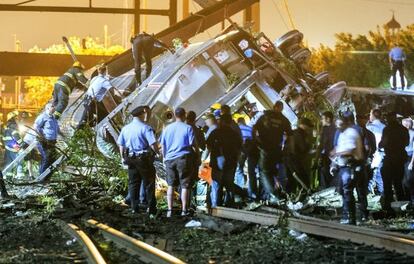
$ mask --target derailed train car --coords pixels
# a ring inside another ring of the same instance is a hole
[[[259,110],[271,108],[275,101],[282,100],[285,104],[284,115],[294,124],[301,113],[307,111],[314,111],[327,105],[335,104],[335,98],[331,102],[321,95],[327,92],[327,74],[323,73],[317,76],[313,76],[306,72],[305,64],[310,55],[307,49],[301,47],[302,35],[299,31],[290,32],[274,45],[262,32],[255,37],[234,24],[217,37],[202,43],[195,43],[178,49],[174,54],[164,53],[155,59],[152,74],[131,94],[118,105],[97,125],[98,145],[101,151],[108,155],[114,151],[115,143],[120,130],[130,119],[128,114],[139,105],[147,105],[151,107],[153,115],[150,122],[158,134],[166,124],[173,120],[173,109],[180,107],[195,111],[199,117],[209,110],[214,103],[227,104],[239,110],[245,105],[256,103]],[[124,74],[111,80],[112,85],[122,91],[126,90],[134,84],[134,73],[133,69]],[[344,83],[332,85],[331,89],[344,90]]]
[[[194,111],[201,117],[214,103],[227,104],[239,111],[252,103],[256,103],[258,110],[270,109],[275,101],[281,100],[285,103],[284,114],[294,126],[299,116],[304,112],[313,113],[337,106],[345,92],[346,84],[342,82],[333,85],[329,85],[327,72],[311,75],[307,70],[306,64],[311,54],[302,44],[303,34],[295,30],[289,32],[273,43],[262,33],[253,35],[234,24],[214,38],[204,42],[185,45],[174,53],[166,52],[153,59],[153,70],[150,76],[137,88],[120,102],[115,100],[111,93],[107,93],[103,102],[107,113],[101,113],[104,117],[95,127],[97,135],[97,144],[100,151],[108,157],[114,157],[117,153],[116,141],[120,131],[131,119],[129,113],[139,105],[148,105],[152,110],[151,124],[159,134],[163,127],[173,120],[173,109],[180,107]],[[60,119],[61,130],[65,137],[71,137],[79,126],[85,110],[84,101],[85,93],[76,89],[70,96],[70,103]],[[135,69],[126,68],[117,70],[125,73],[110,80],[113,87],[123,93],[135,86]],[[88,75],[92,76],[96,74],[92,68]],[[43,180],[48,175],[41,175],[38,179]]]

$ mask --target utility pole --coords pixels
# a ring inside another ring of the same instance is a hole
[[[108,47],[108,25],[104,25],[104,46],[106,50]]]
[[[21,82],[21,76],[17,76],[15,82],[15,103],[16,109],[19,109],[20,101]],[[12,35],[14,36],[15,52],[21,52],[21,43],[18,39],[17,41],[17,36],[16,34]]]

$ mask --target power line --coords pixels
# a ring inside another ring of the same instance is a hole
[[[275,2],[275,0],[272,0],[272,2],[278,13],[281,19],[287,30],[289,30],[289,27],[285,21],[285,20],[279,8]]]
[[[284,0],[285,7],[290,21],[291,25],[293,29],[296,29],[296,27],[294,23],[293,18],[288,5],[287,0]]]

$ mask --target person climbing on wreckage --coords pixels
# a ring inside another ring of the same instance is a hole
[[[152,71],[152,59],[154,51],[154,47],[157,48],[162,48],[168,50],[174,54],[174,50],[170,48],[165,44],[161,41],[155,38],[153,34],[151,35],[145,32],[143,32],[134,36],[130,40],[132,47],[132,53],[134,61],[136,84],[137,82],[137,87],[142,84],[141,70],[142,58],[144,58],[146,64],[145,79],[149,77]],[[132,91],[130,90],[127,92],[133,92],[134,88]]]
[[[85,77],[83,72],[85,68],[79,61],[75,61],[71,67],[61,76],[55,84],[52,96],[53,96],[53,104],[56,108],[55,115],[56,119],[59,119],[61,115],[67,107],[69,101],[69,97],[75,87],[86,87],[88,79]]]

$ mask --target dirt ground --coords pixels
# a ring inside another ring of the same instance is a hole
[[[177,215],[170,219],[165,218],[165,212],[161,212],[155,219],[151,219],[143,213],[138,215],[130,215],[124,206],[113,203],[107,203],[101,206],[96,205],[88,210],[73,208],[61,209],[50,215],[43,214],[36,205],[25,202],[15,202],[15,206],[11,208],[4,208],[4,202],[0,214],[0,248],[1,254],[0,263],[81,263],[86,261],[81,248],[77,242],[65,233],[54,223],[57,218],[81,226],[95,242],[99,249],[110,263],[140,263],[139,259],[124,252],[102,238],[97,232],[86,225],[85,220],[92,218],[107,224],[133,237],[151,244],[189,263],[394,263],[414,263],[414,260],[408,257],[369,247],[356,245],[348,242],[307,236],[302,240],[289,235],[289,230],[282,229],[277,227],[264,227],[236,221],[226,221],[201,215],[193,217],[181,217]],[[191,220],[199,221],[204,225],[200,228],[186,228],[185,224]]]

